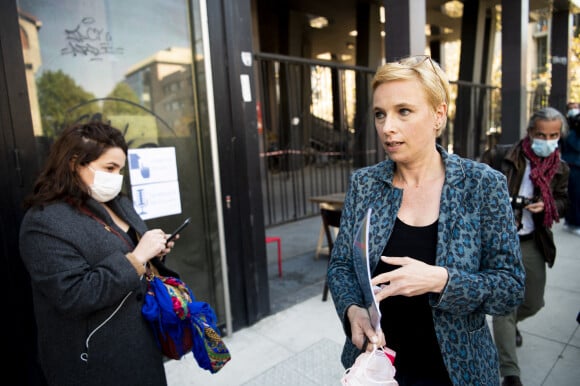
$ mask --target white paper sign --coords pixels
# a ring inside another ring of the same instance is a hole
[[[128,161],[132,195],[134,208],[144,220],[182,213],[175,152],[175,147],[165,147],[163,148],[154,148],[132,149],[128,150]]]
[[[243,100],[245,102],[251,102],[252,99],[251,94],[251,88],[249,75],[245,74],[241,74],[243,75],[240,75],[241,84],[241,88]]]

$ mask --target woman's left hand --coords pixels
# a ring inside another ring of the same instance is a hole
[[[390,265],[395,265],[400,267],[392,271],[380,274],[375,277],[371,280],[372,285],[380,287],[381,290],[375,292],[376,300],[380,301],[388,297],[398,295],[409,296],[415,296],[430,292],[438,293],[442,291],[448,279],[448,272],[444,267],[434,266],[409,257],[392,257],[382,256],[381,260]]]

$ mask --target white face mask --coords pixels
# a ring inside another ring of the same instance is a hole
[[[122,188],[123,180],[123,175],[119,174],[100,171],[95,170],[89,166],[88,168],[95,173],[93,185],[90,186],[90,196],[97,201],[102,203],[110,201],[118,195]]]
[[[533,151],[537,156],[542,157],[547,157],[555,151],[558,146],[558,139],[552,140],[543,140],[534,138],[532,142],[531,147]]]

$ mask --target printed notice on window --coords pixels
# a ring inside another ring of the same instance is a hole
[[[129,171],[133,204],[138,214],[145,220],[182,213],[181,206],[176,159],[175,147],[129,149],[128,156]]]

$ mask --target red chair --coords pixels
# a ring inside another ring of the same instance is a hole
[[[268,235],[265,239],[266,244],[270,243],[275,242],[277,243],[278,263],[278,269],[279,277],[282,277],[282,259],[281,242],[281,238],[277,236],[274,236],[268,237]]]

